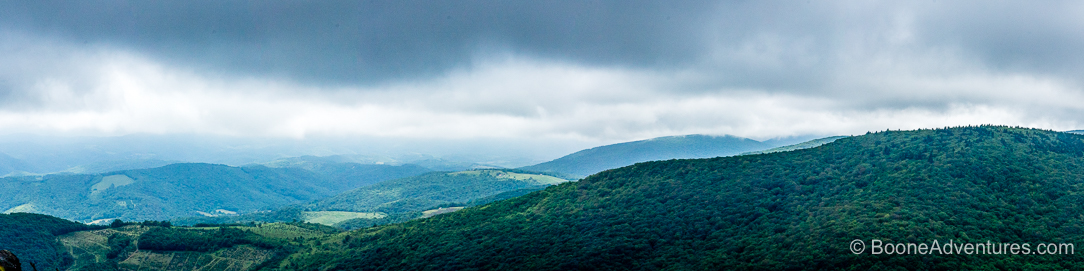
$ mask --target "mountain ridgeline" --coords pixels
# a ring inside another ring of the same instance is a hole
[[[602,146],[584,150],[544,163],[520,168],[524,170],[566,174],[571,177],[580,178],[609,169],[626,166],[641,162],[649,161],[675,159],[706,158],[735,155],[741,153],[768,149],[776,146],[749,139],[731,136],[689,135],[664,137]]]
[[[1046,255],[994,254],[917,254],[899,255],[851,253],[851,241],[877,239],[887,243],[1029,243],[1034,254],[1038,243],[1079,243],[1084,237],[1084,135],[995,126],[983,126],[914,131],[889,131],[839,139],[819,147],[787,152],[706,159],[656,161],[605,171],[575,182],[565,183],[522,196],[427,219],[354,231],[338,242],[295,254],[275,265],[284,269],[354,270],[451,269],[639,269],[784,269],[807,270],[832,269],[1084,269],[1078,255]]]

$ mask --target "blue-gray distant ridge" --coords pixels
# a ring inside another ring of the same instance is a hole
[[[720,136],[693,134],[695,135],[671,136],[602,146],[584,150],[545,163],[519,168],[524,170],[564,174],[569,177],[580,178],[606,170],[630,165],[641,162],[661,160],[679,159],[707,158],[736,155],[747,152],[768,149],[776,146],[750,139],[728,135]]]
[[[832,136],[830,137],[820,138],[811,140],[796,144],[778,147],[773,148],[764,150],[743,153],[740,155],[746,155],[761,154],[781,152],[791,151],[812,148],[816,147],[833,142],[839,139],[848,137],[850,136]]]

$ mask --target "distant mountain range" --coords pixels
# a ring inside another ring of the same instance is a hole
[[[768,149],[776,146],[750,139],[732,136],[690,135],[672,136],[601,146],[576,152],[548,162],[520,168],[524,170],[565,174],[574,178],[581,178],[601,171],[630,165],[641,162],[649,161],[675,159],[705,158],[734,155],[746,152]]]
[[[0,179],[0,187],[8,188],[7,197],[0,200],[0,211],[42,213],[85,222],[102,222],[112,219],[135,220],[162,220],[186,217],[225,216],[271,210],[290,205],[308,204],[300,207],[308,212],[339,211],[391,214],[398,218],[376,224],[417,217],[416,212],[443,205],[479,204],[520,195],[540,189],[561,179],[521,170],[495,169],[484,164],[459,162],[421,155],[413,157],[429,167],[408,164],[384,165],[368,157],[339,155],[291,157],[240,167],[213,164],[179,163],[149,158],[105,160],[69,168],[61,173],[44,175],[22,174],[40,169],[22,160],[0,154],[0,172],[8,172],[11,176]],[[764,149],[768,144],[738,137],[690,135],[659,138],[604,146],[578,152],[528,169],[549,169],[550,174],[568,179],[577,174],[586,174],[641,161],[733,155],[748,149]],[[305,220],[301,212],[260,214],[261,218],[239,217],[256,221],[290,221],[294,218]],[[805,148],[829,142],[824,139],[795,145],[789,148]],[[452,171],[402,179],[435,169]],[[532,176],[537,180],[506,178],[507,176]],[[394,181],[371,187],[365,186],[388,180]],[[234,220],[212,220],[205,221],[221,223]],[[545,179],[549,183],[531,183]],[[485,170],[457,171],[471,168]]]
[[[258,165],[239,167],[211,164],[188,163],[169,165],[157,168],[119,171],[99,174],[57,174],[0,178],[0,209],[9,212],[27,212],[40,213],[83,222],[106,221],[113,219],[134,220],[166,220],[178,217],[205,215],[220,213],[244,213],[273,209],[290,204],[298,204],[327,197],[355,188],[383,181],[422,174],[431,170],[415,165],[366,165],[351,163],[324,164],[317,168],[272,168]]]
[[[543,146],[563,146],[574,143],[529,141],[503,140],[445,140],[366,138],[313,138],[302,140],[283,138],[244,138],[204,135],[161,135],[139,134],[104,137],[72,137],[25,134],[0,134],[0,175],[38,175],[64,172],[86,174],[93,174],[119,170],[150,168],[175,163],[209,163],[235,166],[275,163],[300,157],[326,157],[344,163],[374,164],[379,163],[393,165],[414,164],[441,171],[456,171],[476,168],[515,167],[534,164],[555,152],[551,149],[564,149],[569,147],[547,148]]]
[[[1067,131],[1067,133],[1084,134],[1084,130],[1073,130],[1071,131]]]

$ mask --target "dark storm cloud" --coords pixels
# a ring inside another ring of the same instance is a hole
[[[1084,5],[1077,1],[1026,2],[989,1],[972,3],[932,5],[923,11],[927,15],[920,21],[925,40],[932,45],[952,46],[977,57],[992,68],[1026,72],[1056,73],[1079,78],[1084,75],[1084,51],[1079,49],[1084,47]]]
[[[580,63],[610,65],[676,65],[694,60],[702,49],[698,25],[711,15],[715,4],[694,2],[611,1],[221,1],[11,1],[0,6],[0,21],[7,28],[56,36],[80,43],[107,44],[149,53],[167,61],[220,72],[277,76],[354,83],[391,78],[406,78],[430,75],[468,64],[483,51],[493,50],[567,60]]]
[[[834,72],[887,51],[956,50],[958,54],[975,57],[995,69],[1034,71],[1076,76],[1084,75],[1078,63],[1084,60],[1084,34],[1080,5],[1069,1],[1038,6],[1030,3],[934,1],[897,3],[888,2],[702,1],[203,1],[9,1],[0,8],[0,21],[7,28],[52,35],[78,43],[107,44],[150,54],[172,64],[181,63],[200,70],[237,75],[283,76],[313,83],[325,82],[354,84],[427,77],[468,65],[487,54],[516,54],[593,66],[617,66],[644,69],[695,69],[713,74],[705,87],[727,86],[793,90],[828,88]],[[900,29],[914,32],[910,44],[894,44],[887,35]],[[902,16],[916,20],[909,25],[899,25]]]

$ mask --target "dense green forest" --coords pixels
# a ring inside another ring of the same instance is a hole
[[[181,217],[208,215],[225,215],[270,210],[291,204],[300,204],[334,195],[355,188],[387,180],[417,175],[430,170],[416,165],[364,165],[353,163],[326,164],[314,169],[294,168],[274,168],[258,165],[239,167],[210,164],[187,163],[169,165],[157,168],[119,171],[100,174],[57,174],[0,178],[0,211],[41,213],[84,222],[118,220],[163,220]]]
[[[878,255],[850,253],[849,243],[856,239],[901,243],[945,242],[1076,243],[1084,236],[1084,135],[994,126],[983,126],[917,131],[888,131],[841,139],[816,148],[787,152],[708,159],[648,162],[596,174],[577,182],[565,183],[519,197],[432,218],[350,232],[345,249],[329,249],[295,254],[289,262],[305,269],[353,270],[358,269],[777,269],[1083,269],[1084,264],[1073,255]]]
[[[16,253],[26,270],[30,270],[31,262],[40,270],[53,270],[57,268],[63,268],[71,264],[72,258],[57,240],[57,236],[76,231],[94,229],[98,228],[46,215],[23,213],[13,213],[11,214],[0,214],[0,249],[5,249]]]
[[[520,168],[528,171],[559,173],[575,179],[581,178],[604,170],[626,166],[640,162],[681,158],[705,158],[734,155],[746,152],[768,149],[775,146],[749,139],[730,136],[690,135],[665,137],[601,146],[576,152],[548,162]]]

